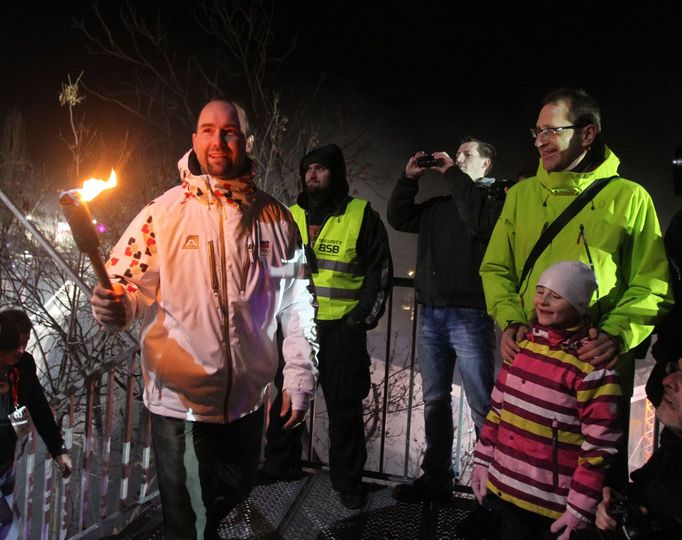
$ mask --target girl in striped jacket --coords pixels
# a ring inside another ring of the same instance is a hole
[[[500,538],[529,539],[556,537],[549,533],[560,533],[559,540],[568,540],[572,530],[584,527],[591,522],[600,499],[606,469],[616,450],[621,435],[619,419],[620,386],[616,372],[579,360],[577,350],[588,335],[591,324],[585,316],[586,307],[597,287],[593,271],[578,261],[562,261],[548,268],[539,278],[534,299],[536,318],[514,361],[503,364],[491,397],[491,407],[474,454],[475,467],[472,477],[472,488],[480,504],[487,495],[486,506],[501,507]]]

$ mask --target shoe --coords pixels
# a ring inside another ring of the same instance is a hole
[[[450,501],[452,494],[452,490],[445,488],[433,488],[425,484],[420,478],[409,484],[399,484],[394,487],[392,494],[394,499],[400,502],[411,504],[434,501],[444,503]]]
[[[456,536],[468,540],[483,540],[496,538],[499,525],[499,512],[494,510],[488,509],[479,505],[474,509],[455,527]]]
[[[341,504],[346,508],[350,510],[356,510],[361,508],[365,505],[367,501],[366,490],[362,487],[354,491],[346,492],[340,492],[338,493]]]

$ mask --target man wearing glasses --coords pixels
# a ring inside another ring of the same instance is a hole
[[[558,89],[545,98],[535,128],[530,131],[542,162],[536,175],[511,188],[480,268],[488,310],[503,330],[500,347],[504,358],[510,362],[519,350],[517,342],[524,337],[533,309],[534,284],[545,269],[561,260],[580,260],[594,269],[599,284],[588,313],[594,325],[589,340],[578,351],[581,360],[597,364],[611,362],[620,374],[625,406],[632,391],[635,355],[629,353],[650,334],[658,317],[668,310],[671,304],[668,282],[668,269],[659,224],[651,198],[643,187],[618,176],[619,158],[602,142],[601,115],[597,101],[582,90]],[[540,236],[575,199],[596,182],[605,186],[597,193],[588,191],[592,198],[583,196],[584,206],[553,235],[536,257],[528,258]],[[628,452],[620,452],[623,465]]]

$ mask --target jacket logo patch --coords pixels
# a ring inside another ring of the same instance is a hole
[[[261,255],[266,255],[270,254],[270,242],[267,240],[261,240],[260,242],[259,251]]]
[[[199,236],[197,235],[188,235],[186,239],[182,249],[199,249]]]

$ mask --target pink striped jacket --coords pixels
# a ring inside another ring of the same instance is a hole
[[[498,376],[491,398],[491,408],[475,451],[474,462],[489,467],[488,490],[499,497],[526,510],[554,519],[558,518],[567,508],[585,521],[591,520],[601,497],[604,475],[621,435],[619,415],[621,390],[617,374],[613,371],[595,367],[578,359],[576,351],[587,334],[588,324],[572,330],[559,330],[534,324],[514,361],[504,364]]]

